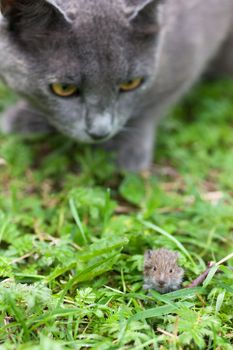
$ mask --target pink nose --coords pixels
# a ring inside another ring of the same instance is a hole
[[[158,282],[159,286],[163,287],[165,285],[165,281],[163,280],[159,280]]]

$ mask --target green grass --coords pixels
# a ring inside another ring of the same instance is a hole
[[[180,262],[186,271],[185,285],[204,271],[208,262],[220,260],[233,252],[233,83],[226,81],[206,83],[199,87],[163,121],[159,131],[155,165],[151,175],[117,174],[111,159],[101,151],[94,151],[87,147],[81,147],[59,136],[28,141],[16,136],[1,136],[0,143],[0,342],[0,350],[16,349],[30,350],[91,349],[101,350],[120,349],[232,349],[233,339],[233,273],[227,266],[233,265],[233,260],[227,261],[226,265],[221,267],[222,273],[210,276],[204,285],[193,289],[185,289],[164,295],[154,292],[149,296],[142,290],[142,268],[144,251],[148,248],[164,247],[180,251]],[[0,87],[0,112],[15,101],[15,97],[4,88]]]

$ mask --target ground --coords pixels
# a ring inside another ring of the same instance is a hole
[[[185,270],[184,287],[205,270],[208,262],[220,260],[233,252],[233,83],[226,81],[205,83],[195,89],[160,125],[155,162],[151,174],[118,174],[110,156],[75,144],[59,136],[26,140],[16,136],[1,136],[0,141],[0,340],[0,350],[50,350],[73,349],[119,350],[134,349],[233,349],[233,274],[229,266],[233,265],[232,258],[220,267],[221,273],[211,273],[203,285],[192,289],[183,289],[163,296],[154,291],[148,296],[142,289],[143,254],[146,249],[164,247],[180,252],[180,264]],[[2,86],[0,92],[0,111],[15,101],[15,96]]]

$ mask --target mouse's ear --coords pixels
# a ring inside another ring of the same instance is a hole
[[[151,263],[152,254],[152,250],[147,250],[146,252],[145,250],[144,257],[144,270],[146,271],[150,269],[151,267],[152,261]]]
[[[173,253],[173,258],[175,262],[179,259],[180,255],[180,253],[176,251],[171,252]]]
[[[184,272],[183,268],[179,267],[177,269],[178,274],[182,277],[183,277],[184,273]]]
[[[152,255],[152,250],[147,250],[144,255],[144,258],[147,259],[151,259]]]

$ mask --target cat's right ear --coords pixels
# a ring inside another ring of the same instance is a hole
[[[9,9],[10,5],[11,4],[13,0],[1,0],[0,3],[0,10],[3,16],[7,16],[6,15]]]
[[[20,35],[21,34],[27,32],[32,32],[40,34],[46,32],[47,28],[53,25],[61,22],[64,23],[70,23],[71,21],[60,7],[56,3],[54,0],[0,0],[0,10],[2,14],[6,19],[10,30]]]
[[[58,5],[53,1],[55,0],[39,0],[35,1],[31,0],[0,0],[0,11],[4,17],[9,18],[13,15],[18,15],[23,14],[23,9],[30,8],[31,12],[31,15],[33,15],[37,12],[41,11],[42,7],[44,9],[50,10],[53,9],[56,13],[56,14],[62,16],[65,21],[70,22],[72,22],[71,21]]]

